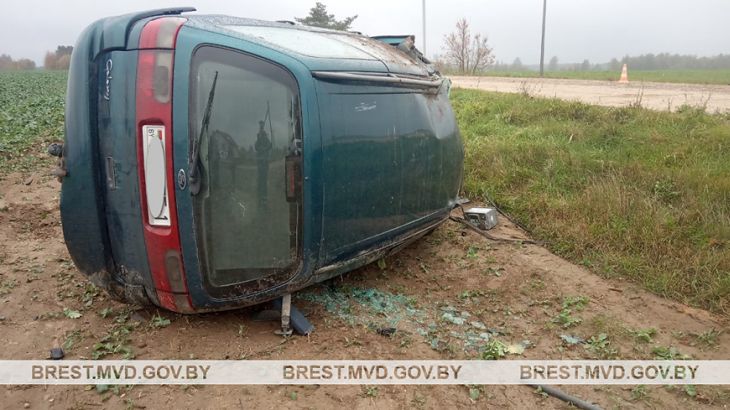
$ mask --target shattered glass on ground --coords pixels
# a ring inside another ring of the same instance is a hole
[[[489,327],[470,312],[450,305],[426,307],[419,306],[416,299],[402,294],[396,294],[373,288],[367,288],[345,285],[334,285],[330,283],[312,287],[297,294],[295,298],[322,306],[328,313],[352,326],[358,325],[365,326],[377,332],[381,329],[393,327],[399,332],[414,333],[420,335],[431,348],[438,351],[450,350],[458,347],[469,355],[479,355],[484,348],[485,344],[495,337],[504,334],[498,329]]]

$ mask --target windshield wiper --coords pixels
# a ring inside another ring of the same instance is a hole
[[[203,138],[207,136],[208,130],[216,86],[218,75],[218,71],[216,71],[209,95],[198,138],[195,140],[191,150],[191,155],[189,163],[189,183],[191,195],[198,195],[201,185],[200,171],[200,148]]]

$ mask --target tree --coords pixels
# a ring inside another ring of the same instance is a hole
[[[612,71],[617,71],[621,69],[621,64],[616,58],[612,58],[612,59],[609,63],[609,69]]]
[[[4,70],[13,69],[14,67],[14,63],[11,56],[6,54],[2,54],[1,56],[0,54],[0,70]]]
[[[30,70],[35,68],[35,62],[31,60],[26,58],[22,58],[18,60],[13,60],[11,56],[3,53],[0,57],[0,70]]]
[[[460,73],[465,74],[474,74],[478,71],[483,70],[494,63],[495,59],[492,48],[488,47],[487,41],[487,37],[480,34],[475,34],[472,38],[469,27],[469,24],[465,18],[461,18],[456,25],[456,31],[445,36],[446,60],[451,64],[455,66]]]
[[[56,69],[56,59],[55,53],[50,52],[46,52],[44,59],[44,62],[43,67],[48,70]]]
[[[303,18],[295,18],[296,21],[305,25],[344,31],[348,30],[353,22],[358,16],[356,15],[341,20],[337,20],[334,15],[327,12],[326,6],[322,3],[316,1],[316,5],[309,10],[309,15]]]
[[[518,71],[520,71],[524,69],[524,67],[522,63],[520,58],[518,57],[517,59],[516,57],[511,66],[511,70]]]
[[[71,55],[73,50],[73,46],[64,46],[58,45],[55,53],[58,57],[65,55]]]
[[[70,63],[70,59],[73,48],[72,46],[58,46],[56,52],[47,52],[44,59],[44,68],[51,70],[68,70]]]
[[[548,66],[548,71],[557,71],[558,69],[558,63],[559,61],[557,56],[553,56],[550,60]]]
[[[580,69],[582,71],[588,71],[591,69],[591,65],[589,60],[585,58],[581,64]]]
[[[21,58],[15,62],[16,68],[19,70],[30,70],[35,69],[36,66],[34,61],[26,58]]]

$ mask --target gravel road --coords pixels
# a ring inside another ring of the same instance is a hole
[[[451,78],[455,87],[478,89],[489,91],[516,93],[526,92],[532,95],[557,98],[607,106],[626,106],[639,101],[642,107],[660,110],[675,110],[685,104],[693,106],[705,106],[708,112],[730,112],[730,85],[710,85],[640,82],[633,82],[626,84],[608,81],[557,79],[455,76]]]

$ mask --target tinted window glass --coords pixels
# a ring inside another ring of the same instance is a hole
[[[275,278],[292,273],[297,260],[299,221],[299,200],[287,195],[287,166],[298,157],[299,135],[299,103],[298,88],[292,76],[279,66],[239,52],[213,47],[201,47],[194,54],[191,76],[191,129],[197,139],[209,104],[212,100],[207,130],[200,139],[201,190],[195,198],[196,227],[202,262],[208,274],[208,284],[216,287],[255,282],[264,287]]]

